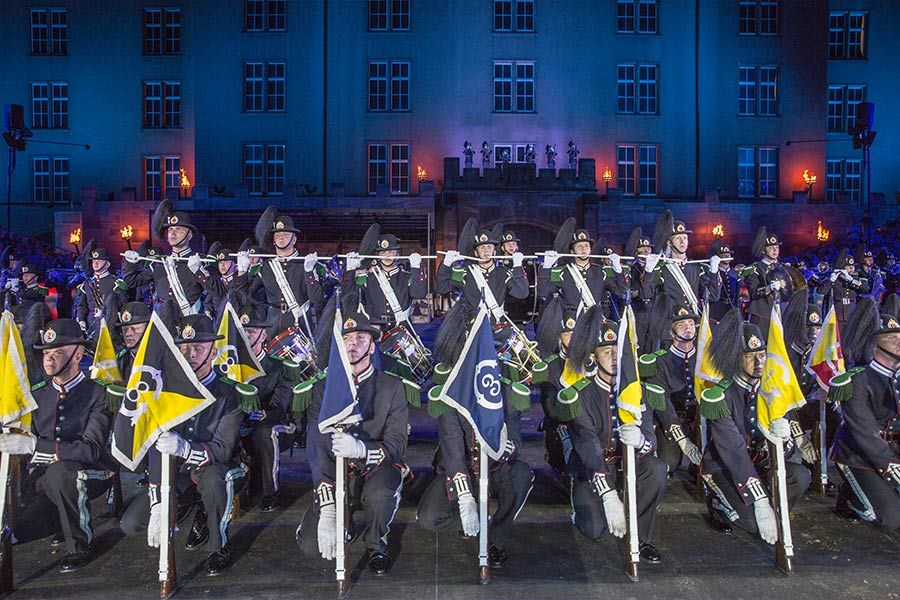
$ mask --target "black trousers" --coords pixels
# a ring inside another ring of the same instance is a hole
[[[857,468],[839,464],[839,468],[844,479],[841,494],[849,493],[850,505],[864,520],[873,521],[890,531],[900,529],[900,494],[892,485],[873,470]]]
[[[348,481],[348,503],[351,519],[354,512],[361,508],[367,525],[362,537],[367,549],[386,553],[390,527],[400,503],[403,480],[401,469],[395,465],[383,465],[378,469],[363,476],[349,476]],[[317,537],[319,516],[318,508],[313,503],[307,509],[298,528],[297,538],[303,553],[306,557],[313,558],[319,556],[318,541]]]
[[[530,467],[526,462],[517,459],[497,466],[488,476],[488,496],[497,499],[497,506],[490,521],[489,541],[498,548],[503,549],[507,543],[513,522],[524,505],[533,486],[534,475]],[[417,512],[417,521],[424,529],[437,532],[454,531],[462,531],[458,501],[450,501],[447,494],[445,477],[439,474],[429,485],[420,501]],[[478,479],[473,479],[472,484],[472,494],[478,499]]]
[[[673,472],[681,465],[683,454],[679,446],[664,433],[661,426],[657,424],[655,429],[657,444],[656,456],[666,464],[669,472]]]
[[[269,496],[279,492],[280,454],[290,448],[294,437],[288,433],[284,424],[261,421],[254,424],[250,433],[242,438],[242,445],[252,457],[251,471],[254,475],[250,478],[255,482],[257,472],[261,483],[263,496]]]
[[[63,460],[49,465],[36,467],[27,477],[13,533],[18,544],[48,536],[61,531],[65,536],[67,552],[80,552],[86,550],[93,539],[90,508],[90,501],[104,493],[110,486],[110,472],[74,461]]]
[[[659,458],[648,456],[636,460],[636,503],[639,541],[651,543],[655,526],[656,513],[665,493],[666,486],[667,464]],[[573,478],[571,485],[572,522],[585,537],[594,540],[599,539],[607,529],[607,522],[602,500],[596,493],[590,482],[579,478]],[[622,489],[625,483],[623,473],[616,473],[616,489]]]
[[[219,550],[228,544],[227,529],[232,517],[232,506],[235,495],[239,493],[245,482],[245,472],[243,468],[214,463],[190,473],[182,472],[177,473],[175,485],[180,502],[182,497],[189,496],[195,492],[199,493],[206,516],[209,533],[207,546],[210,553]],[[150,505],[148,493],[139,493],[127,507],[119,524],[125,535],[138,535],[146,532],[149,521]]]
[[[726,472],[721,472],[710,474],[704,474],[704,480],[711,492],[715,494],[713,505],[718,511],[722,517],[754,535],[758,532],[754,508],[752,502],[746,504]],[[811,475],[808,469],[801,464],[785,461],[788,507],[791,511],[796,504],[809,487],[811,480]],[[765,472],[760,472],[763,482],[769,492],[768,477]],[[772,499],[773,504],[777,501]]]

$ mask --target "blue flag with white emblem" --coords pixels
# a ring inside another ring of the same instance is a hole
[[[329,433],[334,431],[336,427],[356,423],[362,420],[357,399],[357,387],[353,380],[352,370],[342,335],[343,320],[339,301],[334,321],[324,392],[319,417],[318,428],[321,433]]]
[[[504,404],[501,392],[501,371],[496,352],[490,320],[486,308],[482,304],[467,337],[462,351],[447,379],[438,399],[457,410],[472,426],[476,435],[490,457],[498,460],[507,439]]]

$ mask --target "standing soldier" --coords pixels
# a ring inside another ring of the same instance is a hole
[[[630,303],[634,312],[636,333],[639,348],[645,351],[648,347],[648,340],[650,325],[650,316],[652,305],[654,289],[652,283],[652,276],[646,272],[645,267],[647,256],[652,253],[652,244],[649,237],[644,236],[640,227],[633,229],[625,248],[626,255],[635,257],[631,264],[627,266],[630,291]]]
[[[127,286],[124,281],[115,277],[110,271],[111,264],[107,249],[99,247],[91,239],[80,259],[91,275],[78,285],[75,306],[76,318],[83,330],[88,333],[88,339],[95,339],[99,328],[100,319],[111,296],[117,295],[117,303],[124,302],[124,296]]]
[[[206,281],[204,286],[206,291],[205,312],[214,320],[221,310],[228,293],[236,287],[235,282],[237,271],[236,261],[232,250],[223,247],[220,242],[215,242],[208,248],[208,258],[214,262],[216,269]]]
[[[535,287],[534,276],[535,272],[533,259],[528,258],[523,261],[523,268],[528,281],[529,293],[524,299],[514,298],[507,298],[506,309],[511,319],[521,327],[525,327],[527,323],[533,319],[536,306],[535,301],[537,296],[531,297]],[[515,232],[510,230],[504,230],[502,226],[497,225],[492,232],[492,237],[500,241],[499,256],[506,257],[500,264],[508,268],[512,268],[512,256],[520,251],[521,240],[517,237]]]
[[[779,261],[781,243],[776,235],[768,233],[765,227],[759,227],[752,250],[757,260],[753,265],[745,268],[741,275],[747,287],[750,298],[749,308],[750,322],[758,326],[765,342],[767,340],[770,316],[774,302],[788,302],[793,292],[792,280],[789,273]]]
[[[42,276],[39,266],[33,263],[25,263],[20,266],[16,273],[17,276],[8,280],[7,285],[8,294],[11,294],[13,301],[8,300],[9,304],[22,304],[30,307],[32,304],[45,302],[48,292],[48,288],[40,284],[40,280]]]
[[[847,331],[845,327],[856,305],[858,299],[869,290],[867,281],[856,273],[856,264],[854,259],[844,248],[835,261],[831,276],[820,287],[819,292],[824,295],[831,294],[831,300],[834,307],[841,332]]]
[[[718,273],[718,282],[721,290],[719,300],[709,302],[709,315],[711,320],[718,322],[731,308],[740,307],[740,276],[736,269],[732,267],[733,252],[729,244],[718,238],[710,245],[709,256],[718,256],[721,261]]]
[[[854,256],[858,271],[859,276],[866,280],[867,291],[861,295],[864,297],[871,297],[875,300],[877,305],[881,304],[886,288],[884,284],[884,276],[880,269],[875,265],[873,253],[863,245],[860,245],[855,248]]]

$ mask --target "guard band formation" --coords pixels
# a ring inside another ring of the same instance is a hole
[[[707,525],[727,535],[736,527],[774,546],[774,563],[790,573],[793,551],[790,511],[810,486],[820,492],[837,486],[836,515],[900,529],[900,300],[865,246],[841,254],[832,270],[783,263],[778,236],[762,227],[753,245],[753,261],[739,266],[729,243],[718,238],[705,259],[689,259],[691,229],[666,210],[651,237],[635,228],[621,256],[568,219],[548,251],[525,257],[514,231],[482,229],[470,218],[455,247],[432,257],[402,253],[401,240],[373,224],[356,251],[332,258],[297,252],[299,231],[289,216],[266,209],[253,236],[233,252],[217,243],[198,253],[191,216],[162,201],[153,218],[154,231],[169,251],[144,245],[126,253],[117,277],[109,251],[90,242],[78,262],[83,274],[69,317],[52,319],[38,267],[12,254],[2,262],[0,432],[3,532],[0,574],[11,568],[12,545],[50,536],[51,546],[65,547],[60,572],[85,568],[94,557],[91,500],[105,493],[125,535],[146,536],[149,561],[158,559],[162,596],[175,590],[174,525],[194,515],[183,545],[207,550],[206,574],[221,575],[234,563],[228,531],[241,495],[258,498],[262,513],[280,510],[281,453],[302,446],[313,477],[312,502],[295,528],[296,542],[306,556],[334,562],[339,592],[347,591],[346,545],[361,538],[372,574],[386,575],[397,557],[387,554],[391,527],[412,468],[405,461],[411,410],[424,410],[436,420],[438,446],[432,466],[436,475],[416,507],[418,527],[479,538],[478,571],[482,583],[508,558],[510,532],[534,485],[533,470],[522,456],[522,414],[540,404],[547,462],[569,490],[573,526],[588,539],[623,538],[626,571],[637,580],[639,564],[664,560],[653,542],[657,513],[673,473],[682,468],[706,499]],[[412,323],[416,302],[429,296],[429,260],[435,260],[433,289],[451,302],[430,348]],[[125,470],[139,474],[142,492],[123,507],[120,477]],[[12,587],[12,578],[0,575],[0,589]]]

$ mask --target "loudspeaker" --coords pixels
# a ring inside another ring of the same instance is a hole
[[[22,105],[14,104],[4,104],[4,127],[7,131],[12,130],[17,130],[21,131],[25,129],[24,114],[24,110]]]
[[[862,130],[872,130],[874,127],[875,104],[871,102],[862,102],[857,107],[855,128]]]

